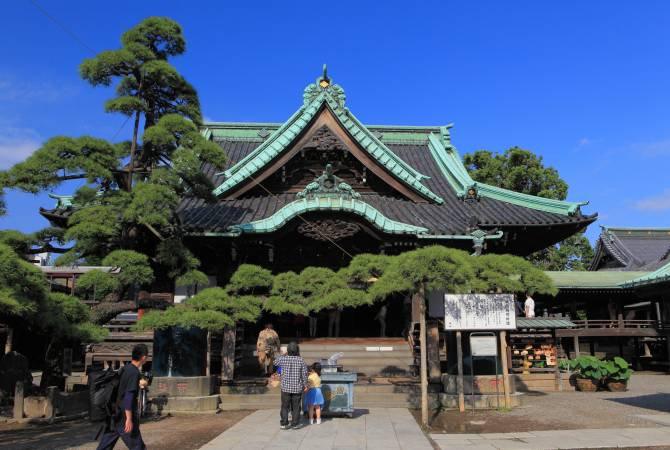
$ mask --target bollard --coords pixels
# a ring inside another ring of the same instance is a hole
[[[22,419],[24,415],[24,383],[21,381],[17,381],[15,387],[14,402],[13,417],[16,419]]]

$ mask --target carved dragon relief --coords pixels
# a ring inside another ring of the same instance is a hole
[[[341,178],[333,175],[333,168],[331,164],[327,164],[323,174],[310,183],[300,192],[295,195],[299,198],[332,197],[337,197],[351,199],[355,199],[360,198],[360,194],[358,193],[348,184]]]
[[[325,219],[323,220],[314,220],[300,224],[297,229],[298,232],[313,239],[321,241],[327,241],[331,240],[335,241],[355,235],[360,230],[360,226],[355,223],[337,219]]]

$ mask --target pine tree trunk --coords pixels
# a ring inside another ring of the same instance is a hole
[[[137,144],[139,127],[140,117],[140,113],[141,112],[137,111],[135,117],[132,142],[131,141],[130,158],[128,169],[128,185],[127,189],[129,193],[132,191],[133,172],[135,161],[135,155]]]
[[[7,334],[4,353],[7,354],[11,352],[13,347],[13,328],[12,328],[8,326],[7,329]]]

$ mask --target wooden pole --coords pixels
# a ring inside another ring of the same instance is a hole
[[[579,343],[579,338],[576,334],[573,338],[574,346],[574,353],[575,353],[574,357],[576,358],[580,356]]]
[[[457,381],[457,389],[459,409],[460,412],[465,412],[464,393],[463,366],[462,336],[460,330],[456,332],[457,361],[458,372]]]
[[[420,315],[419,319],[420,327],[420,368],[421,374],[420,378],[421,386],[421,412],[422,424],[427,427],[428,423],[428,388],[427,365],[426,330],[425,297],[425,289],[422,284],[418,295],[420,303]]]
[[[502,367],[503,384],[504,394],[504,404],[507,409],[511,408],[510,386],[508,369],[507,350],[507,335],[506,331],[500,331],[500,356]]]

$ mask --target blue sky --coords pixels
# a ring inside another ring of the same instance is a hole
[[[557,168],[570,187],[569,200],[590,200],[585,212],[599,212],[600,220],[588,230],[593,240],[600,225],[670,227],[670,2],[555,1],[497,2],[363,2],[222,2],[132,1],[98,2],[38,0],[39,4],[85,44],[79,42],[47,18],[29,0],[16,0],[5,3],[1,20],[4,37],[0,67],[0,170],[22,159],[51,136],[89,134],[109,139],[115,135],[125,118],[103,113],[102,104],[111,91],[91,87],[78,78],[78,64],[93,51],[117,48],[121,33],[148,15],[166,15],[183,24],[188,44],[187,54],[172,61],[199,91],[205,118],[220,121],[284,121],[300,106],[303,87],[317,77],[325,61],[332,79],[346,90],[348,107],[366,124],[440,125],[455,122],[451,137],[461,153],[482,149],[501,151],[516,144],[542,155],[546,164]],[[8,192],[9,215],[0,219],[0,227],[32,231],[47,225],[36,211],[53,203],[47,196]],[[131,128],[128,123],[117,136],[117,140],[130,138]],[[55,192],[69,193],[66,185]]]

